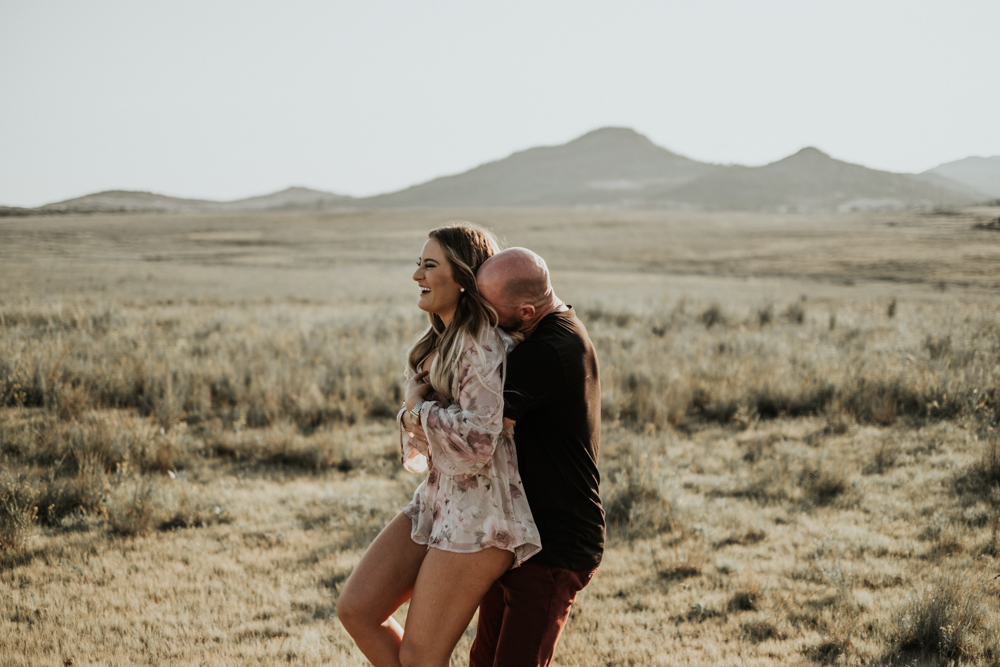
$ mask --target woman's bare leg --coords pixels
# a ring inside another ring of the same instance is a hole
[[[415,543],[411,538],[412,520],[404,514],[398,514],[373,541],[348,579],[337,603],[338,618],[364,654],[376,667],[400,667],[399,654],[403,630],[391,616],[411,595],[427,550],[425,546]]]
[[[403,667],[447,667],[452,651],[471,620],[482,597],[496,580],[511,566],[514,556],[512,552],[494,548],[472,553],[454,553],[433,549],[429,550],[422,563],[412,593],[399,658]]]

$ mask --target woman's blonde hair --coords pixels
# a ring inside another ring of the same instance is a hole
[[[478,343],[486,334],[488,329],[496,326],[498,319],[496,311],[483,297],[477,287],[476,274],[481,264],[500,250],[499,244],[494,234],[486,229],[470,223],[461,222],[449,224],[434,229],[428,234],[441,245],[452,270],[453,278],[464,291],[460,295],[452,322],[446,327],[439,316],[429,312],[430,325],[408,352],[407,369],[409,377],[416,373],[418,365],[434,350],[438,351],[431,365],[429,379],[433,389],[450,400],[454,398],[451,393],[453,378],[464,350],[471,341],[481,355]]]

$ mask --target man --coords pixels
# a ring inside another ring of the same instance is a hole
[[[576,595],[591,579],[602,559],[605,534],[604,514],[599,494],[598,449],[600,425],[600,393],[597,357],[584,325],[553,291],[545,261],[525,248],[512,248],[496,254],[482,265],[476,278],[481,293],[497,310],[501,327],[526,337],[507,357],[504,418],[513,422],[519,469],[531,510],[541,535],[542,551],[523,565],[502,575],[481,601],[476,638],[470,653],[470,667],[512,667],[524,665],[548,665]]]

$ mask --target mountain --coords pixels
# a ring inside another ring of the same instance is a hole
[[[642,135],[626,128],[603,128],[562,145],[529,149],[456,175],[443,177],[393,193],[357,200],[359,206],[385,207],[408,206],[563,206],[593,205],[610,207],[757,210],[857,210],[967,204],[982,199],[982,194],[963,184],[943,177],[918,176],[880,171],[834,159],[816,148],[805,148],[791,156],[761,167],[711,165],[686,158],[656,145]]]
[[[145,192],[107,191],[31,209],[0,208],[0,216],[81,212],[321,211],[343,208],[497,206],[583,206],[725,210],[800,211],[841,211],[972,204],[1000,194],[1000,157],[965,159],[916,175],[880,171],[837,160],[815,148],[804,148],[793,155],[760,167],[707,164],[673,153],[631,129],[614,127],[595,130],[565,144],[528,149],[455,175],[445,176],[398,191],[366,198],[355,198],[297,187],[262,196],[224,202],[176,198]]]
[[[148,212],[184,212],[204,210],[217,210],[218,202],[171,197],[147,192],[125,191],[115,190],[100,192],[42,206],[34,210],[39,213],[125,213]]]
[[[968,194],[946,186],[944,182],[930,183],[910,175],[880,171],[837,160],[815,148],[809,147],[783,159],[760,167],[734,167],[709,173],[693,181],[659,193],[658,198],[686,203],[712,209],[759,210],[763,209],[806,210],[847,210],[968,203],[975,199]]]
[[[353,197],[301,187],[291,187],[284,190],[267,195],[253,197],[221,203],[228,210],[260,210],[283,211],[325,210],[347,206],[354,201]]]
[[[359,200],[362,205],[378,207],[419,206],[570,206],[585,204],[616,205],[632,200],[635,194],[650,186],[670,187],[686,183],[718,168],[714,166],[692,160],[655,145],[645,136],[627,128],[605,128],[593,131],[563,145],[528,149],[501,160],[484,164],[461,174],[442,177],[400,191]]]
[[[10,209],[9,215],[68,213],[210,212],[229,211],[283,211],[324,210],[343,207],[353,201],[351,197],[299,187],[292,187],[285,190],[266,195],[225,202],[180,198],[139,191],[105,191],[42,206],[35,209]]]
[[[946,178],[965,185],[990,197],[1000,197],[1000,155],[991,157],[969,157],[964,159],[943,164],[926,171],[921,175],[932,175]]]

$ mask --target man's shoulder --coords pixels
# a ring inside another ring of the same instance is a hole
[[[588,331],[572,307],[563,311],[558,311],[551,313],[543,319],[532,338],[538,335],[540,339],[568,340],[577,339],[589,339]]]
[[[529,364],[536,363],[541,359],[558,356],[556,348],[552,345],[552,341],[548,340],[544,336],[536,338],[533,334],[532,336],[517,344],[508,354],[508,362],[516,364]]]
[[[536,363],[542,359],[565,359],[568,354],[571,359],[587,353],[587,349],[592,347],[588,332],[573,310],[570,308],[564,311],[553,312],[546,316],[532,334],[517,345],[509,355],[509,359],[518,363]]]
[[[569,351],[576,352],[592,346],[587,329],[572,308],[568,310],[550,314],[542,323],[538,331],[528,339],[529,341],[538,336],[536,343],[548,345],[559,353]]]

